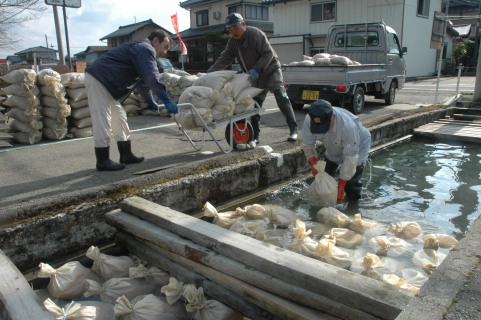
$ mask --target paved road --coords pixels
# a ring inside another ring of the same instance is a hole
[[[203,152],[196,152],[170,118],[151,116],[136,116],[128,119],[132,130],[133,152],[145,156],[146,161],[140,164],[130,165],[124,170],[116,172],[98,172],[94,169],[95,161],[92,138],[65,140],[57,142],[44,142],[30,146],[18,145],[13,148],[0,150],[0,205],[4,210],[22,206],[27,206],[43,198],[57,196],[63,193],[74,193],[90,188],[114,183],[135,177],[134,173],[144,170],[171,165],[181,166],[187,163],[206,159],[222,155],[218,147],[211,141],[207,143]],[[368,99],[364,113],[360,115],[361,121],[365,123],[377,117],[382,117],[417,108],[419,104],[434,104],[435,79],[422,79],[406,83],[405,89],[398,91],[397,103],[388,107],[380,100]],[[300,144],[286,142],[288,131],[283,117],[276,105],[272,95],[268,95],[264,105],[266,112],[262,115],[261,126],[261,144],[285,148]],[[445,101],[455,94],[456,86],[456,78],[442,78],[438,101]],[[461,81],[463,92],[473,91],[475,77],[463,77]],[[306,106],[304,109],[296,112],[299,129],[308,110]],[[224,138],[224,128],[219,128],[215,131],[217,138]],[[113,147],[111,153],[112,159],[118,159],[117,147]],[[195,139],[200,139],[201,135],[197,133],[191,136]]]

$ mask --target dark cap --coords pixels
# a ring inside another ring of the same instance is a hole
[[[327,132],[330,126],[331,121],[333,113],[333,108],[331,104],[327,101],[321,99],[316,101],[311,104],[309,111],[309,115],[311,119],[311,123],[310,127],[311,133],[318,134],[322,134]]]
[[[226,28],[229,28],[238,24],[239,23],[244,21],[243,17],[238,13],[232,13],[227,16],[225,20],[226,24]]]

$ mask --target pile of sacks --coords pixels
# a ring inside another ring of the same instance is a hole
[[[8,121],[9,130],[14,141],[23,144],[33,144],[37,143],[41,140],[43,124],[40,120],[41,116],[39,108],[40,104],[38,97],[39,90],[36,84],[37,79],[37,75],[35,71],[31,69],[17,69],[1,77],[2,80],[10,84],[1,90],[9,97],[4,101],[3,105],[12,108],[4,115],[12,120]]]
[[[309,56],[303,55],[303,61],[293,61],[286,65],[291,66],[312,66],[317,65],[315,66],[322,65],[358,65],[362,64],[356,61],[353,61],[347,57],[343,56],[336,55],[332,55],[328,53],[319,53],[311,57]]]
[[[3,113],[5,109],[4,108],[0,106],[0,148],[8,147],[12,146],[10,142],[11,138],[12,140],[12,135],[8,132],[9,128],[7,124],[6,123],[8,119]]]
[[[41,95],[40,94],[42,120],[43,126],[43,137],[50,140],[60,140],[66,137],[68,129],[68,125],[67,118],[70,114],[71,110],[66,97],[66,91],[64,86],[61,82],[61,78],[59,73],[51,69],[44,69],[37,74],[37,80]]]
[[[125,111],[128,117],[138,115],[141,110],[141,100],[144,101],[144,99],[132,92],[121,104]]]
[[[79,138],[88,137],[93,135],[92,130],[92,123],[85,84],[84,73],[78,73],[73,72],[69,73],[61,74],[61,83],[65,86],[69,104],[71,108],[71,116],[69,128],[69,133],[72,137]]]
[[[203,209],[203,215],[212,219],[213,223],[231,230],[257,239],[322,261],[416,293],[429,276],[440,264],[447,255],[441,249],[450,249],[458,243],[452,236],[441,234],[424,234],[419,224],[413,221],[392,223],[387,225],[363,218],[357,213],[353,219],[333,207],[324,207],[317,212],[316,221],[304,221],[291,210],[277,206],[255,204],[225,212],[219,212],[207,201]]]
[[[221,303],[217,301],[208,299],[204,296],[203,289],[190,284],[185,284],[172,277],[166,272],[154,267],[147,267],[139,261],[128,256],[113,256],[102,254],[97,247],[93,246],[86,251],[86,256],[94,261],[92,268],[87,268],[77,261],[70,261],[56,269],[47,264],[41,263],[38,277],[50,279],[46,290],[36,290],[37,295],[43,298],[45,308],[57,319],[96,319],[100,320],[109,319],[142,320],[163,319],[230,320],[243,319],[242,315]]]
[[[171,72],[167,72],[161,73],[161,79],[163,80],[166,87],[166,91],[170,94],[172,100],[177,103],[182,93],[186,88],[191,86],[198,76],[194,75],[191,75],[187,72],[180,70],[175,69]]]
[[[236,114],[240,114],[254,110],[255,106],[255,102],[253,98],[264,90],[258,88],[252,87],[247,74],[239,74],[235,71],[227,70],[223,70],[201,75],[194,81],[190,87],[186,87],[179,98],[178,103],[190,103],[197,109],[198,115],[189,108],[180,108],[179,112],[176,116],[177,122],[187,129],[203,128],[204,124],[208,125],[216,121],[224,120]]]

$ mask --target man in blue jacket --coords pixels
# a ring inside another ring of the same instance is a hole
[[[87,91],[92,123],[96,161],[96,167],[98,171],[108,171],[121,170],[128,164],[143,162],[144,158],[135,156],[131,150],[130,131],[128,126],[126,113],[121,104],[136,87],[150,107],[158,112],[159,108],[153,97],[152,92],[157,95],[164,104],[169,113],[177,113],[177,104],[171,100],[161,79],[157,64],[156,59],[165,56],[171,44],[171,38],[162,30],[158,29],[152,32],[148,38],[128,42],[110,51],[96,60],[86,68],[85,83]],[[111,138],[111,131],[117,143],[120,155],[120,164],[110,160],[109,153]]]

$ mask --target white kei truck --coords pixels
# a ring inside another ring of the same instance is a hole
[[[373,96],[377,99],[384,99],[387,106],[395,102],[396,90],[401,89],[404,85],[406,75],[404,56],[407,52],[407,47],[401,47],[399,39],[394,29],[381,22],[373,23],[349,24],[332,25],[329,29],[325,52],[331,55],[345,56],[352,60],[361,63],[357,65],[344,65],[334,64],[305,66],[307,65],[282,65],[282,69],[287,92],[293,108],[301,110],[305,104],[310,104],[319,99],[330,101],[333,105],[348,108],[353,114],[359,114],[363,112],[365,101],[365,95]]]

